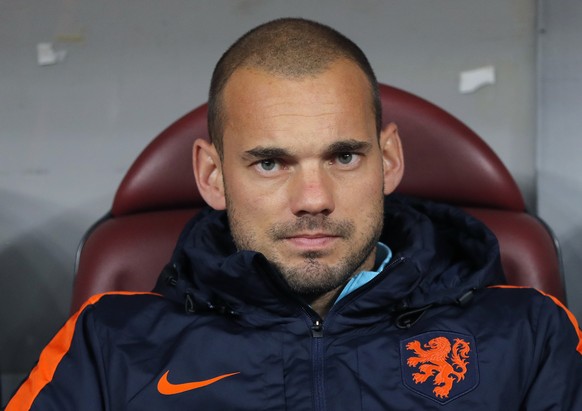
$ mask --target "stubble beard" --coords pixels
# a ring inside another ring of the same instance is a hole
[[[227,197],[227,213],[233,240],[238,250],[250,250],[262,253],[281,275],[293,292],[299,295],[311,298],[325,294],[341,287],[360,270],[366,261],[374,252],[382,231],[383,215],[383,197],[365,219],[364,233],[359,239],[358,244],[352,244],[356,235],[354,222],[347,220],[336,221],[322,214],[301,216],[292,222],[274,224],[267,232],[268,244],[259,244],[252,230],[245,228],[244,222],[234,206]],[[349,244],[345,255],[339,257],[335,264],[328,264],[321,262],[326,253],[322,251],[308,251],[301,254],[302,261],[294,265],[282,260],[273,250],[279,244],[291,235],[306,230],[320,231],[338,236],[340,242]]]

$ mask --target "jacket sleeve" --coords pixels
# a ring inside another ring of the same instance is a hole
[[[101,296],[96,296],[91,299],[74,315],[68,320],[42,352],[38,362],[7,405],[6,411],[39,410],[57,410],[61,411],[74,410],[105,410],[106,394],[103,390],[103,372],[100,345],[96,333],[92,313],[94,304]]]
[[[575,317],[556,299],[550,296],[545,296],[541,306],[535,332],[537,337],[535,355],[532,359],[533,369],[532,380],[523,408],[527,410],[554,410],[567,411],[582,410],[582,335]]]

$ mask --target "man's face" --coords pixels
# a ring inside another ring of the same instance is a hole
[[[384,133],[378,142],[369,86],[364,75],[355,64],[343,60],[334,63],[325,73],[299,79],[286,79],[258,70],[245,68],[237,70],[228,81],[223,96],[225,119],[223,140],[224,154],[221,169],[228,216],[234,240],[238,248],[260,252],[277,267],[293,290],[302,295],[320,295],[338,288],[359,270],[372,268],[375,255],[375,247],[382,228],[383,214],[384,153],[381,146],[386,139]]]

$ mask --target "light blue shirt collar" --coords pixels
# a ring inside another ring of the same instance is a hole
[[[373,271],[362,271],[350,279],[336,300],[336,303],[344,297],[364,285],[370,281],[380,273],[390,261],[392,256],[392,253],[389,247],[378,241],[376,252],[375,262]]]

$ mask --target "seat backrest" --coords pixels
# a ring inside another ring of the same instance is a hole
[[[523,198],[516,183],[498,157],[481,138],[460,121],[437,106],[417,96],[390,86],[380,85],[384,123],[392,121],[398,125],[403,145],[406,166],[403,180],[397,191],[402,193],[448,203],[461,207],[485,223],[498,236],[504,270],[510,284],[536,287],[566,301],[559,258],[553,237],[541,221],[526,211]],[[71,310],[75,310],[90,296],[97,293],[116,290],[147,291],[152,289],[158,275],[169,259],[176,240],[184,224],[205,205],[197,189],[192,170],[192,143],[197,138],[208,138],[206,120],[207,106],[202,105],[176,121],[155,138],[136,159],[119,186],[110,212],[89,230],[79,247]]]

